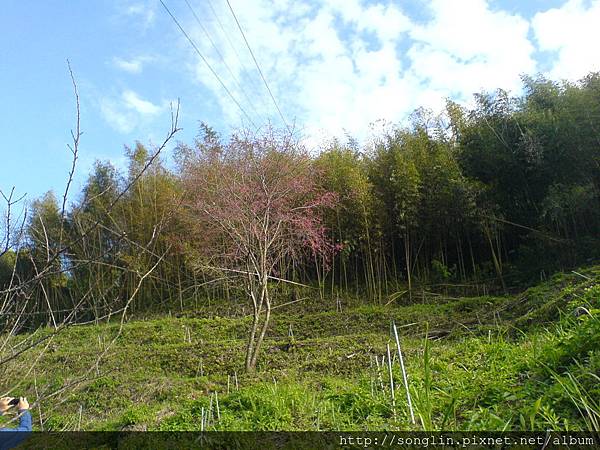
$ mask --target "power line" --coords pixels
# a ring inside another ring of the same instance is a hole
[[[214,49],[233,79],[237,87],[242,93],[253,110],[256,115],[260,117],[260,115],[252,102],[229,66],[226,61],[219,49],[202,23],[198,17],[195,11],[191,5],[188,0],[184,0],[190,10],[196,21],[202,30],[204,34]]]
[[[291,133],[291,130],[286,121],[272,93],[254,54],[251,48],[243,30],[231,5],[229,0],[226,1],[233,16],[240,32],[252,57],[253,60],[264,83],[267,90],[281,118],[287,128]]]
[[[194,42],[187,33],[177,20],[163,1],[164,0],[159,0],[163,7],[194,49],[218,81],[229,96],[255,128],[258,128],[244,109],[240,104],[235,98],[212,67],[208,61],[203,55],[198,48]]]
[[[213,15],[221,30],[223,35],[224,35],[234,53],[247,80],[252,86],[255,90],[257,88],[255,80],[248,72],[245,67],[245,65],[236,48],[230,37],[230,35],[225,29],[213,5],[211,0],[207,0],[207,2]],[[264,97],[257,95],[260,99],[263,106],[267,107]]]

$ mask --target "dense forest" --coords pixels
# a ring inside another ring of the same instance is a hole
[[[362,147],[353,140],[328,142],[320,152],[308,152],[290,134],[267,130],[258,137],[242,132],[226,141],[205,124],[193,145],[178,143],[175,167],[166,167],[159,156],[139,143],[126,151],[130,167],[123,174],[108,162],[97,161],[76,201],[66,208],[52,191],[32,202],[18,246],[8,246],[0,261],[0,286],[6,288],[13,279],[32,280],[50,260],[52,268],[26,305],[31,324],[56,323],[71,312],[76,299],[85,299],[77,313],[79,320],[91,320],[119,310],[139,287],[132,310],[171,311],[212,298],[236,298],[235,280],[225,277],[220,281],[206,262],[213,258],[206,247],[216,247],[208,240],[195,204],[203,185],[211,184],[206,166],[230,163],[251,164],[245,159],[261,145],[269,149],[252,157],[256,168],[279,153],[289,167],[305,166],[306,193],[332,194],[315,212],[330,254],[315,252],[293,261],[285,254],[268,275],[320,288],[321,295],[355,293],[378,303],[394,295],[410,300],[424,287],[462,286],[466,292],[506,292],[552,273],[600,258],[600,74],[591,74],[578,83],[559,83],[540,78],[523,78],[523,94],[515,98],[502,91],[477,95],[471,110],[451,101],[441,115],[418,109],[407,126],[397,126]],[[299,294],[283,286],[275,290],[284,302]],[[157,265],[141,286],[136,286],[136,274]],[[225,186],[214,196],[228,196]],[[282,168],[281,161],[273,163],[276,171]]]

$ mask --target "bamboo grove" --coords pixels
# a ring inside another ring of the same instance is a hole
[[[337,201],[322,210],[324,228],[337,253],[332,258],[308,257],[300,263],[281,263],[276,276],[298,283],[291,289],[281,285],[274,291],[282,303],[298,297],[299,284],[315,287],[324,299],[350,295],[362,296],[372,302],[415,301],[420,289],[455,287],[502,291],[600,257],[600,74],[591,74],[577,83],[559,83],[540,78],[523,78],[523,93],[516,97],[502,91],[475,95],[470,107],[449,101],[441,114],[417,109],[408,125],[393,127],[361,147],[353,140],[324,143],[322,151],[310,153],[310,172],[321,191],[335,194]],[[193,145],[180,144],[175,152],[176,164],[169,168],[158,159],[136,179],[151,156],[141,143],[127,150],[128,168],[124,174],[108,163],[97,161],[76,201],[62,220],[60,202],[52,192],[30,203],[24,237],[17,250],[5,252],[0,261],[0,291],[15,274],[23,281],[36,276],[36,266],[49,259],[68,233],[69,250],[53,261],[57,274],[44,279],[27,306],[32,322],[54,324],[85,294],[91,299],[79,313],[79,320],[94,320],[120,308],[136,287],[137,276],[156,264],[156,268],[141,286],[130,312],[175,311],[189,307],[201,309],[203,302],[224,299],[234,304],[241,296],[239,287],[229,279],[222,280],[202,263],[202,240],[185,214],[189,191],[184,179],[186,155],[228,145],[214,130],[204,125]],[[114,202],[123,186],[137,179],[122,200]],[[86,239],[77,239],[92,223],[98,224]],[[91,266],[81,263],[90,260],[102,262]]]

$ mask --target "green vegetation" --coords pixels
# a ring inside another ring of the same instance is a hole
[[[222,262],[231,253],[231,238],[216,235],[217,226],[205,217],[205,206],[220,198],[230,201],[214,205],[225,217],[208,210],[211,220],[240,220],[236,205],[260,208],[260,186],[248,180],[261,174],[282,174],[300,201],[286,194],[280,202],[291,204],[335,194],[337,202],[311,201],[316,210],[292,221],[305,239],[322,224],[326,235],[309,239],[312,252],[294,248],[292,254],[304,256],[297,261],[281,256],[269,275],[307,284],[319,283],[322,296],[351,295],[378,302],[396,292],[407,290],[410,299],[422,285],[469,284],[461,294],[476,295],[487,292],[505,292],[532,284],[553,273],[600,259],[600,167],[597,132],[600,127],[600,74],[591,74],[577,83],[557,83],[549,80],[524,78],[524,95],[515,98],[502,91],[477,95],[472,110],[451,102],[441,114],[418,109],[407,126],[395,126],[361,149],[355,140],[327,142],[319,155],[304,153],[301,148],[289,151],[293,139],[268,131],[265,136],[249,137],[243,133],[226,140],[205,124],[201,126],[198,138],[191,146],[180,143],[175,153],[176,167],[165,167],[159,155],[138,144],[125,152],[130,165],[123,174],[107,162],[98,161],[75,202],[61,214],[60,197],[50,193],[32,203],[22,238],[2,235],[1,243],[10,244],[0,257],[0,292],[14,284],[13,267],[18,280],[28,280],[47,269],[43,284],[33,289],[26,310],[30,328],[49,322],[58,323],[81,301],[76,320],[92,320],[125,306],[135,291],[135,298],[127,308],[136,311],[174,311],[192,294],[217,300],[239,295],[247,282],[207,267],[206,260]],[[321,249],[336,248],[334,258],[321,258]],[[137,288],[139,274],[153,268],[153,273]],[[238,177],[248,185],[226,182]],[[254,172],[243,173],[251,165]]]
[[[524,77],[524,94],[515,98],[502,91],[477,95],[470,111],[450,101],[440,114],[418,109],[407,125],[391,127],[362,148],[353,140],[328,142],[318,154],[305,148],[292,133],[269,129],[254,133],[245,129],[225,139],[204,123],[192,145],[177,144],[173,167],[165,166],[162,151],[177,132],[177,111],[165,142],[152,151],[139,144],[126,152],[129,167],[122,171],[99,160],[73,204],[49,191],[19,215],[14,190],[1,196],[6,205],[0,229],[0,394],[30,396],[37,426],[44,429],[253,430],[383,430],[387,429],[508,430],[518,429],[599,430],[600,413],[600,232],[600,74],[592,74],[573,84]],[[385,361],[392,322],[398,325],[416,421],[410,419],[399,363]],[[79,131],[73,135],[73,171],[77,157]]]
[[[245,334],[250,325],[250,317],[198,319],[191,312],[175,318],[149,318],[127,322],[117,342],[85,383],[66,395],[42,401],[46,429],[219,430],[367,430],[398,429],[493,430],[516,429],[597,430],[600,417],[600,265],[557,276],[514,296],[451,299],[429,296],[421,304],[376,306],[348,300],[350,308],[337,313],[335,301],[314,299],[314,310],[308,314],[296,305],[276,310],[256,375],[243,374]],[[93,366],[99,347],[116,333],[118,323],[72,327],[57,336],[38,364],[35,374],[29,374],[17,389],[31,393],[38,386],[56,387],[69,384],[86,367]],[[375,356],[380,364],[389,338],[390,320],[397,322],[418,424],[410,424],[398,361],[392,369],[396,387],[396,409],[392,408],[386,363],[378,373]]]

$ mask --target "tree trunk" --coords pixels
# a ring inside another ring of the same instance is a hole
[[[409,301],[412,301],[412,283],[411,268],[410,251],[410,247],[409,234],[407,230],[404,236],[405,258],[407,274],[408,287],[409,295]]]
[[[266,307],[265,318],[262,324],[260,332],[253,349],[252,354],[249,361],[247,359],[246,370],[250,373],[254,373],[256,369],[256,364],[269,323],[270,319],[271,308],[270,299],[267,286],[266,287],[267,280],[265,276],[264,283],[265,283],[262,288],[263,292],[261,302],[264,300]],[[260,313],[256,319],[257,326],[260,319]]]
[[[251,372],[251,361],[254,350],[254,343],[256,334],[258,327],[260,316],[260,312],[255,306],[253,313],[253,321],[251,331],[247,345],[245,361],[245,365],[246,371]]]

